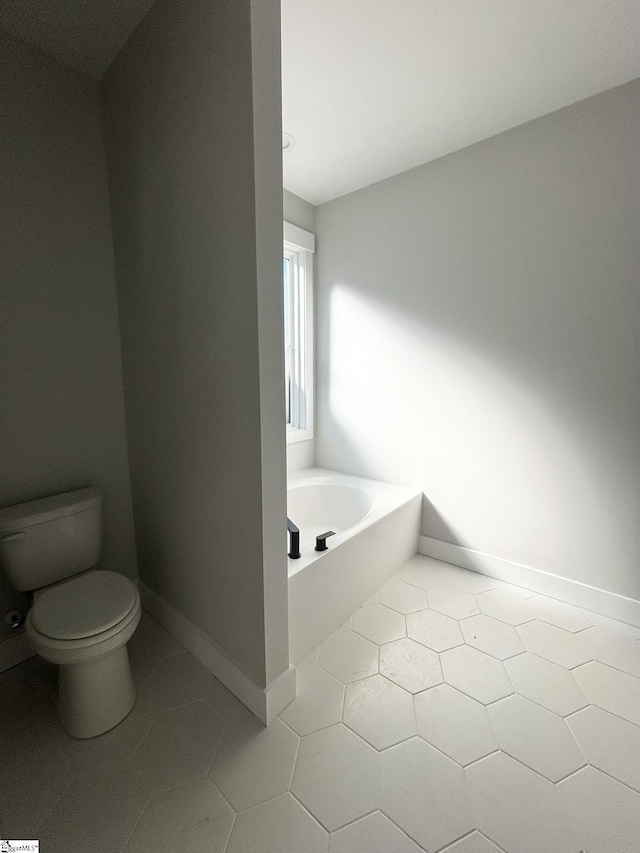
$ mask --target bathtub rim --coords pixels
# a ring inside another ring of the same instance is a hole
[[[359,532],[374,524],[382,518],[422,494],[421,490],[360,477],[354,475],[314,466],[315,467],[291,473],[287,481],[287,490],[303,486],[342,485],[365,491],[372,499],[372,506],[367,515],[355,524],[328,540],[329,548],[326,552],[315,552],[313,543],[301,543],[301,557],[297,559],[287,558],[289,579],[318,560],[323,558]]]
[[[368,491],[351,485],[346,485],[342,483],[329,482],[321,484],[315,484],[304,482],[289,485],[287,490],[288,496],[292,493],[304,490],[314,490],[318,488],[322,489],[325,486],[330,489],[341,489],[361,495],[365,497],[368,503],[366,510],[360,514],[359,518],[351,524],[347,526],[343,526],[337,535],[352,528],[366,519],[373,510],[375,505],[374,499]],[[296,525],[300,526],[304,522],[300,519],[296,518],[297,512],[290,507],[287,500],[288,510],[288,515],[295,520]],[[317,533],[325,532],[318,528]],[[334,523],[329,522],[333,528]]]

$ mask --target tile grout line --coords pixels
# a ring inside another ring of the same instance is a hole
[[[291,789],[288,793],[303,810],[312,820],[319,827],[325,832],[326,832],[330,839],[332,834],[321,822],[295,794]]]
[[[606,713],[640,730],[640,724],[630,720],[612,711],[597,704],[596,702],[590,701],[587,705],[582,708],[578,709],[567,716],[567,719],[587,710],[588,708],[593,707]]]
[[[234,816],[229,835],[223,849],[222,853],[226,853],[228,850],[235,827],[238,820],[239,815],[234,809]]]
[[[149,800],[143,809],[138,819],[132,829],[125,842],[120,849],[119,853],[125,853],[127,847],[147,811],[154,799],[155,795],[151,794]]]
[[[613,781],[619,783],[630,791],[639,796],[640,791],[634,788],[630,785],[614,776],[609,772],[597,766],[590,761],[586,761],[585,765],[569,774],[554,784],[559,785],[565,782],[589,768],[601,773]]]

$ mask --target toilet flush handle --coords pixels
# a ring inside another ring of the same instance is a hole
[[[15,533],[9,534],[1,537],[0,543],[8,542],[16,540],[25,538],[26,536],[25,532],[17,532]]]

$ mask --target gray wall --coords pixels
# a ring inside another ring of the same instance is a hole
[[[315,213],[316,209],[312,204],[284,188],[283,193],[283,209],[284,219],[292,224],[304,229],[315,234]]]
[[[634,81],[468,148],[317,208],[318,464],[423,489],[426,496],[423,534],[640,599],[640,418],[638,181],[640,82]]]
[[[305,200],[285,189],[283,193],[283,210],[284,220],[315,235],[316,230],[315,221],[315,207]],[[315,439],[306,440],[287,444],[287,471],[291,473],[311,467],[315,464]]]
[[[0,218],[2,315],[0,333],[2,380],[0,506],[4,506],[93,483],[104,493],[104,520],[103,567],[137,577],[126,441],[115,277],[104,149],[100,117],[98,84],[17,41],[0,35],[2,82],[0,89]],[[0,615],[15,599],[5,585],[0,592]]]
[[[285,531],[284,391],[281,274],[282,207],[280,166],[279,57],[279,8],[277,2],[261,0],[253,41],[250,0],[182,3],[158,1],[105,77],[103,95],[122,331],[125,391],[140,576],[151,589],[210,637],[243,672],[262,686],[288,667]],[[268,500],[263,526],[263,491]]]

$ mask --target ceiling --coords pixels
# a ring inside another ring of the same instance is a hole
[[[283,157],[285,188],[315,204],[343,195],[640,76],[640,3],[636,0],[282,0],[283,30],[283,126],[297,141]],[[150,7],[154,0],[0,0],[0,29],[36,45],[49,54],[96,79],[101,78]]]
[[[640,3],[636,0],[283,0],[283,129],[295,137],[295,146],[283,155],[285,187],[313,204],[324,202],[464,147],[640,76]]]
[[[95,79],[100,79],[152,5],[153,0],[0,0],[0,30],[35,45],[48,54]]]

